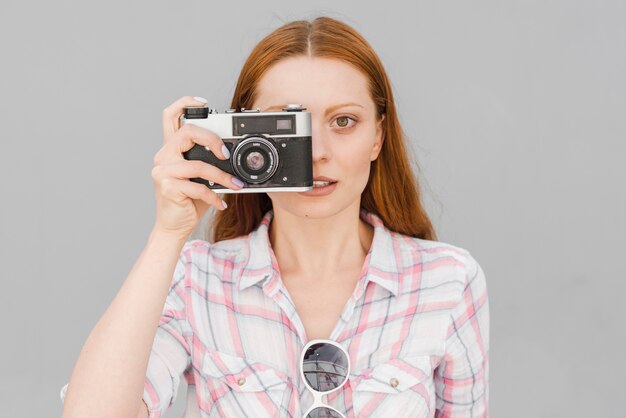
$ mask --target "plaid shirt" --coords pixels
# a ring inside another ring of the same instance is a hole
[[[486,417],[488,409],[489,311],[485,276],[480,266],[467,250],[445,243],[409,237],[387,229],[379,217],[362,209],[360,217],[375,228],[372,245],[367,255],[356,287],[330,337],[349,351],[351,366],[349,380],[343,388],[324,397],[324,401],[349,417]],[[143,397],[150,411],[150,418],[159,418],[175,402],[181,375],[188,383],[186,418],[231,417],[300,417],[313,402],[313,397],[300,379],[299,358],[306,341],[304,326],[279,276],[279,268],[269,240],[268,229],[274,213],[271,209],[265,215],[259,227],[248,235],[212,244],[202,240],[189,240],[181,251],[149,359]]]

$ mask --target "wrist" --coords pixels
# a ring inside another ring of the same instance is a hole
[[[184,244],[187,240],[192,231],[187,232],[183,231],[174,231],[162,229],[156,226],[154,226],[150,234],[149,240],[164,240],[181,244]]]

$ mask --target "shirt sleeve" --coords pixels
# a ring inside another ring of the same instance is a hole
[[[191,365],[191,353],[190,349],[192,334],[186,312],[186,308],[188,297],[189,272],[191,271],[190,250],[191,242],[187,242],[183,248],[175,269],[151,350],[145,380],[143,399],[149,409],[149,418],[160,418],[176,401],[181,376]]]
[[[489,389],[488,385],[489,363],[489,307],[485,275],[481,267],[469,253],[466,268],[465,287],[458,304],[453,309],[450,316],[450,323],[447,334],[445,354],[434,375],[436,394],[436,418],[460,418],[464,417],[481,418],[488,416]]]
[[[187,242],[182,250],[174,271],[151,351],[144,384],[143,400],[149,409],[149,418],[160,418],[166,410],[172,406],[176,399],[181,376],[191,363],[189,340],[191,336],[191,330],[186,314],[187,286],[190,268],[190,262],[186,259],[191,243]],[[60,390],[60,397],[63,404],[67,392],[68,382]]]

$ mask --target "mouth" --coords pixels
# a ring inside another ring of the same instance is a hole
[[[313,186],[314,188],[323,187],[336,183],[338,181],[320,181],[314,180],[313,182]]]
[[[323,196],[327,196],[333,193],[337,186],[338,181],[327,177],[319,176],[313,179],[313,187],[309,190],[305,192],[299,192],[299,195],[303,196],[310,197],[322,198]]]
[[[328,186],[333,184],[337,182],[337,181],[331,178],[324,176],[315,176],[313,179],[313,187],[315,188],[319,188]]]

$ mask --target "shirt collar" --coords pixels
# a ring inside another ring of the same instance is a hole
[[[367,256],[368,261],[367,272],[362,288],[364,290],[368,281],[373,281],[390,292],[396,297],[398,293],[401,268],[401,256],[397,240],[394,233],[386,228],[382,220],[376,215],[361,209],[360,214],[361,219],[374,227],[374,235],[371,247]],[[239,289],[242,290],[261,282],[265,292],[272,297],[278,290],[278,264],[269,239],[269,226],[273,217],[273,209],[271,209],[263,217],[258,227],[249,234],[247,259],[239,281]]]
[[[273,251],[270,251],[271,244],[269,240],[269,226],[273,216],[273,210],[269,210],[263,217],[258,227],[249,234],[247,260],[239,281],[239,289],[242,290],[254,285],[264,279],[264,287],[275,274],[274,272],[275,268],[273,264]]]

